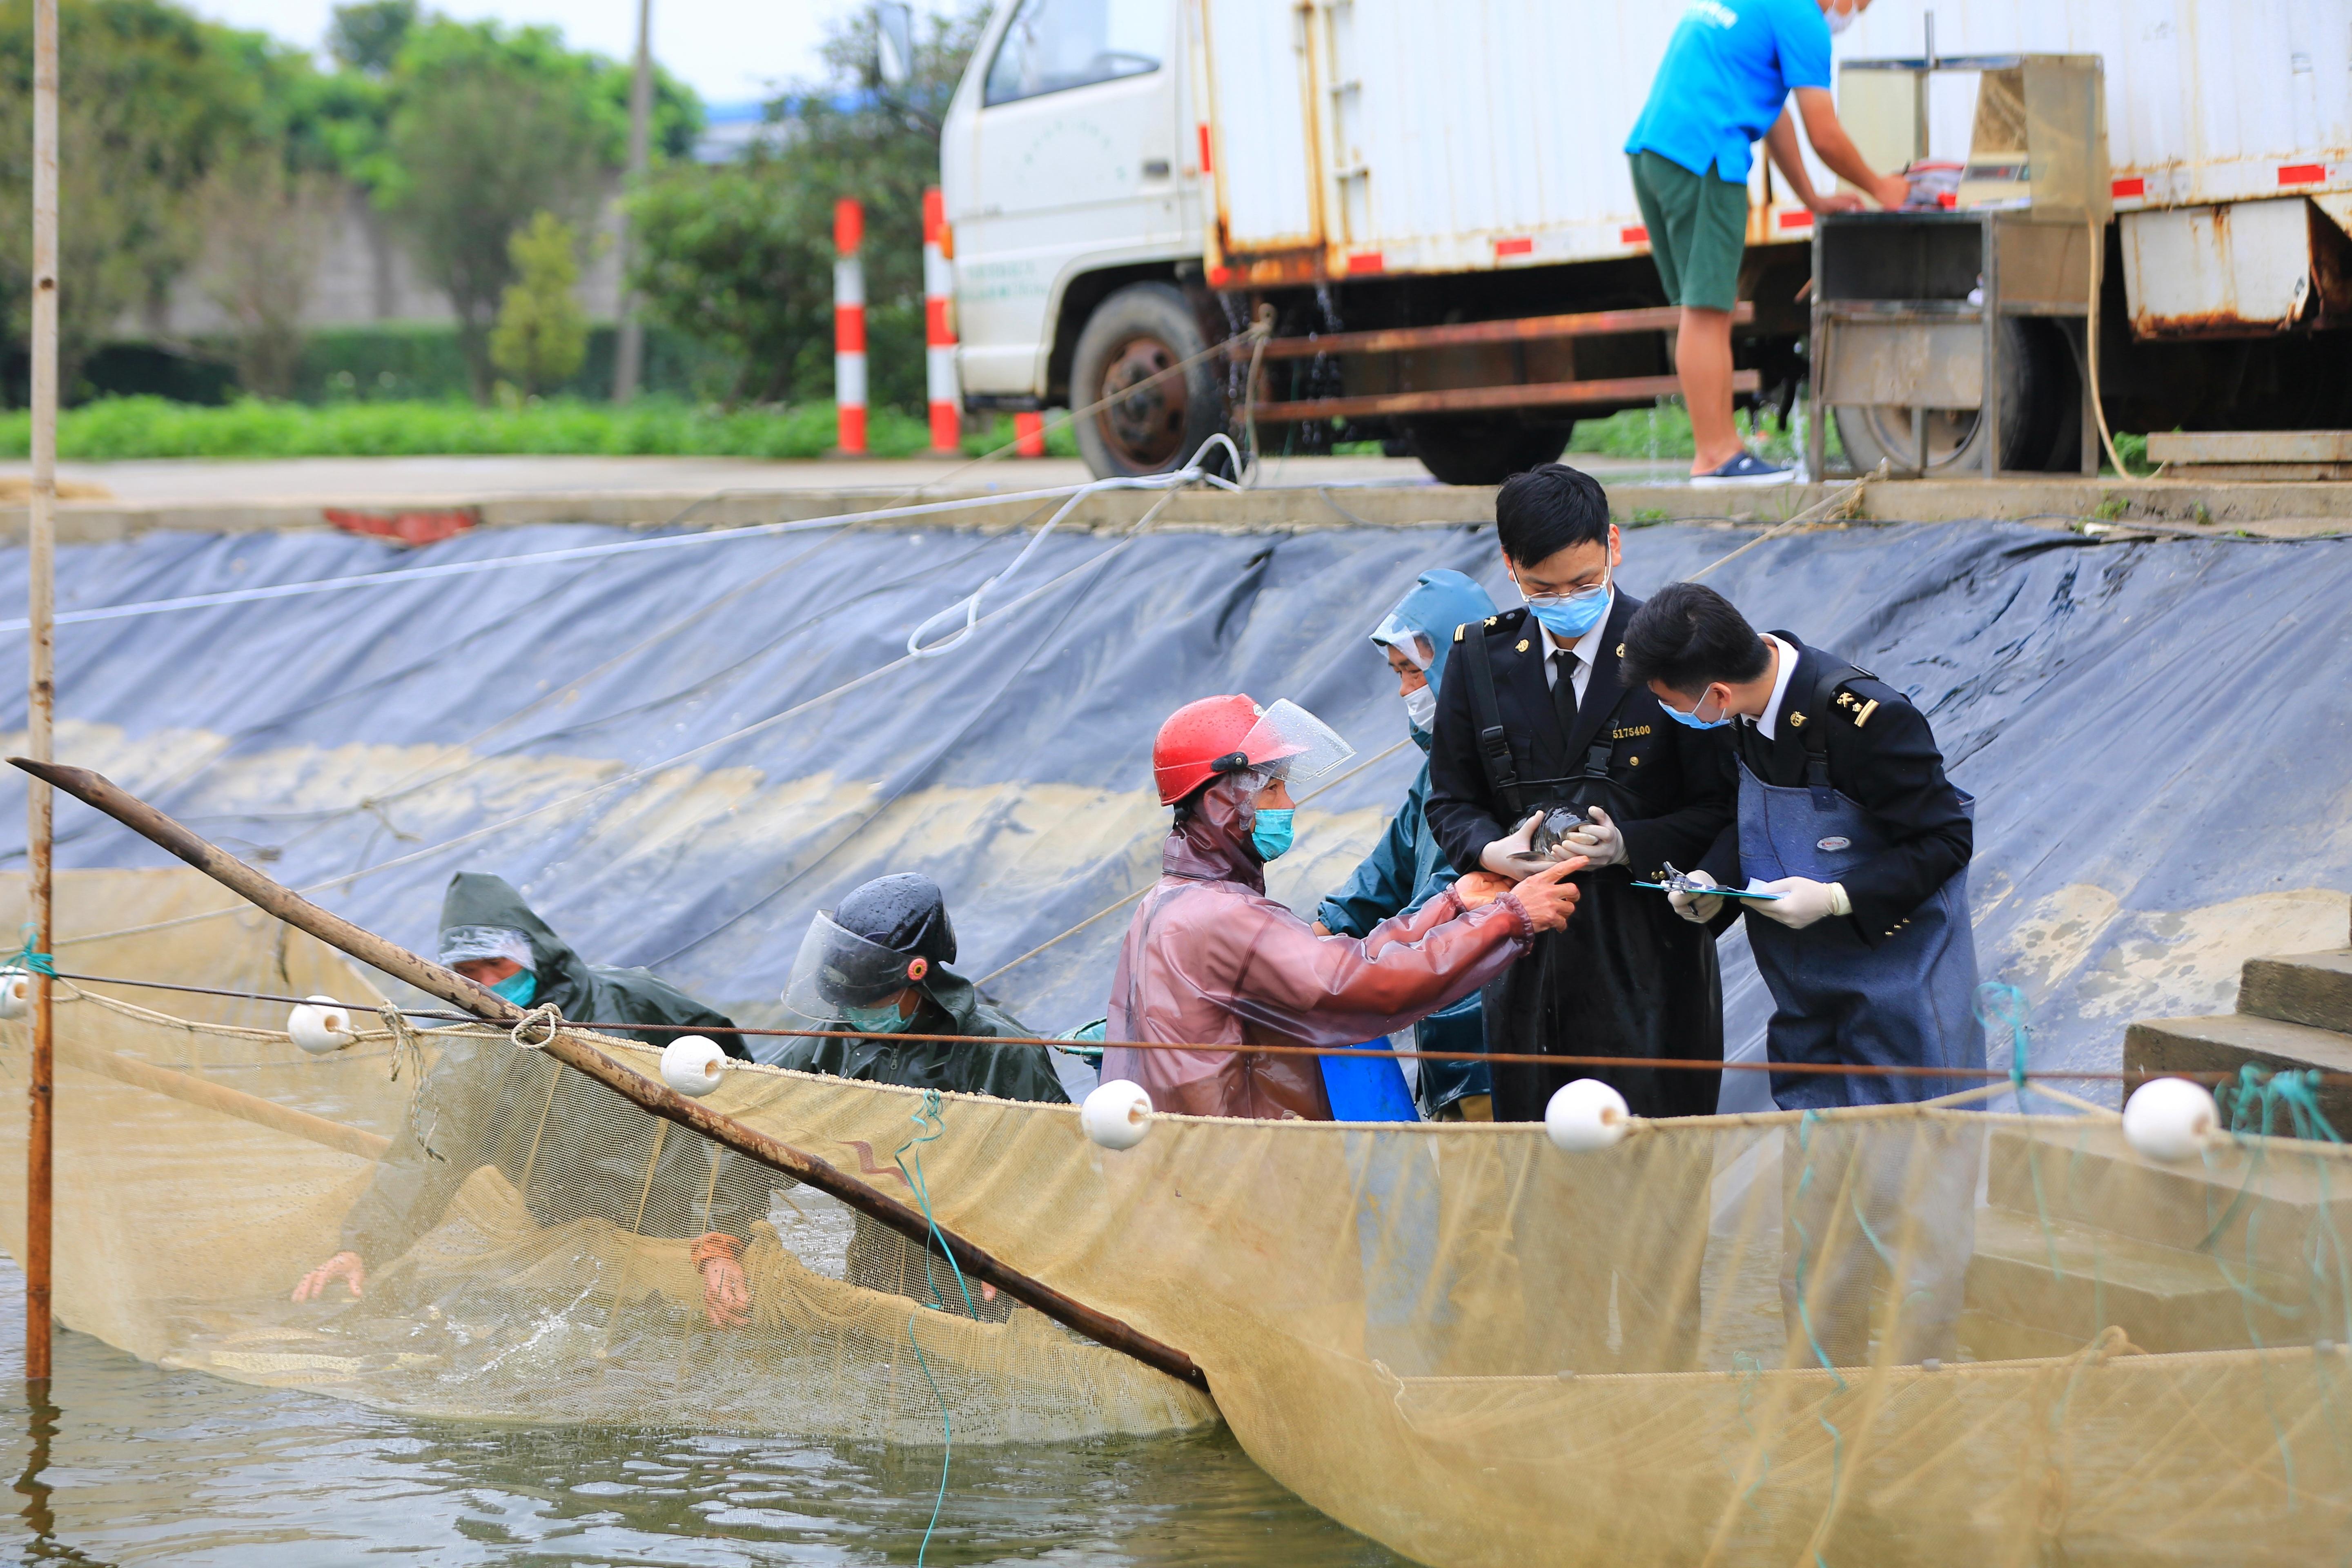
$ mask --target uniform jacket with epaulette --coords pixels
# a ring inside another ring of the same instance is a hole
[[[1647,688],[1627,689],[1619,673],[1623,632],[1643,601],[1617,591],[1572,733],[1562,734],[1546,673],[1540,630],[1523,607],[1457,629],[1457,636],[1486,637],[1502,721],[1530,812],[1547,803],[1542,781],[1564,779],[1578,772],[1596,740],[1609,740],[1608,775],[1647,806],[1639,819],[1619,814],[1633,877],[1654,881],[1665,862],[1693,868],[1733,822],[1737,795],[1728,747],[1721,733],[1692,730],[1664,718]],[[1465,873],[1476,868],[1485,847],[1517,828],[1507,804],[1497,799],[1480,751],[1468,682],[1468,661],[1455,658],[1445,669],[1433,725],[1427,818],[1451,861]]]
[[[1808,647],[1788,631],[1771,634],[1798,651],[1798,665],[1786,687],[1770,740],[1744,720],[1731,726],[1739,760],[1765,784],[1791,788],[1805,785],[1809,736],[1822,737],[1830,785],[1879,821],[1889,838],[1887,848],[1838,877],[1852,906],[1851,919],[1858,935],[1873,947],[1887,940],[1917,908],[1970,861],[1973,828],[1959,793],[1948,777],[1928,721],[1900,691],[1861,670],[1832,687],[1825,703],[1812,698],[1824,662],[1835,657]],[[1698,866],[1726,886],[1744,886],[1736,824],[1724,831]]]

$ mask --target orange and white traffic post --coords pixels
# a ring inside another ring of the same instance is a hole
[[[1040,411],[1016,412],[1014,418],[1016,442],[1014,454],[1021,458],[1042,458],[1046,455],[1044,424],[1044,414]]]
[[[855,198],[844,197],[835,206],[835,397],[838,425],[837,452],[847,457],[866,453],[867,369],[865,290],[861,258],[864,221],[862,204]]]
[[[926,188],[923,199],[923,268],[925,299],[927,395],[932,456],[953,456],[961,449],[961,411],[956,353],[957,339],[952,312],[952,235],[945,216],[943,192],[937,186]]]

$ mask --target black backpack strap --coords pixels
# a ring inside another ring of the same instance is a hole
[[[1521,784],[1501,716],[1487,643],[1482,627],[1474,622],[1462,644],[1461,656],[1467,659],[1469,696],[1478,731],[1478,748],[1490,784],[1507,813],[1503,825],[1507,831],[1526,817]]]
[[[1801,717],[1801,738],[1806,752],[1806,784],[1816,810],[1828,810],[1834,805],[1834,790],[1829,776],[1826,739],[1826,721],[1837,689],[1846,681],[1865,676],[1858,668],[1823,655],[1809,684],[1806,707],[1801,713],[1791,712],[1792,723]]]

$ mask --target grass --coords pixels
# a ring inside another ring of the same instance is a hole
[[[835,412],[831,403],[730,411],[670,398],[646,398],[625,406],[559,398],[488,409],[462,401],[352,402],[320,405],[248,399],[212,407],[136,395],[99,400],[63,412],[58,435],[60,458],[89,462],[180,458],[222,458],[467,455],[663,455],[811,459],[826,456],[835,444]],[[929,447],[927,423],[893,408],[876,407],[868,415],[868,448],[877,458],[922,455]],[[20,410],[0,413],[0,454],[22,458],[29,449],[29,414]],[[965,436],[963,452],[973,457],[1012,440],[1012,421],[1000,416],[985,433]],[[1048,449],[1066,456],[1076,450],[1065,430],[1049,435]]]
[[[1668,400],[1648,408],[1622,410],[1605,418],[1579,421],[1569,447],[1570,453],[1583,453],[1664,463],[1688,460],[1696,454],[1688,416],[1678,400]],[[1735,410],[1735,421],[1741,434],[1762,457],[1787,462],[1802,457],[1801,436],[1793,421],[1787,426],[1754,409]],[[1842,452],[1832,426],[1830,448],[1833,456]]]

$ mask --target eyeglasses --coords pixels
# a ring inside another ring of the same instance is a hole
[[[1546,608],[1589,603],[1604,595],[1610,591],[1614,573],[1606,574],[1601,582],[1554,594],[1531,594],[1521,588],[1523,599],[1530,608],[1542,607]]]

